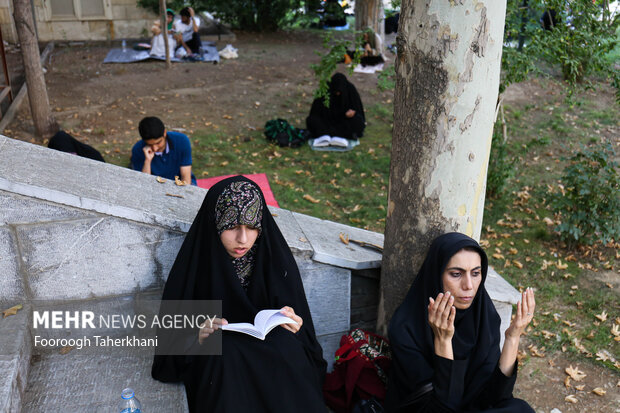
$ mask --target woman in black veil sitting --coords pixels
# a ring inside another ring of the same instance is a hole
[[[332,77],[329,83],[329,102],[328,106],[323,98],[318,98],[313,101],[310,113],[306,120],[307,128],[311,133],[314,138],[320,138],[324,136],[342,138],[350,140],[354,140],[362,137],[365,126],[365,117],[363,105],[359,94],[353,84],[349,82],[345,76],[340,73],[336,73]]]
[[[532,319],[535,306],[534,291],[528,288],[523,293],[514,318],[505,333],[505,341],[500,354],[500,318],[484,286],[488,267],[487,256],[476,241],[460,233],[449,233],[438,237],[431,245],[424,262],[404,301],[394,314],[389,327],[389,337],[393,356],[392,369],[387,391],[386,404],[387,412],[504,412],[508,413],[535,412],[525,401],[513,398],[512,393],[517,374],[517,355],[520,336]]]
[[[205,325],[194,337],[201,343],[223,324],[241,322],[253,322],[255,314],[262,309],[278,309],[298,323],[274,328],[263,341],[245,334],[222,331],[222,356],[155,356],[151,375],[159,381],[184,383],[191,412],[318,412],[326,410],[321,390],[326,366],[314,329],[298,268],[287,244],[269,211],[259,187],[247,178],[236,176],[221,181],[210,189],[188,233],[172,268],[164,289],[163,300],[222,300],[222,319],[217,319],[212,329]]]

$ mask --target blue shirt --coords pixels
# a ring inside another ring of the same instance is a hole
[[[151,162],[151,174],[172,180],[177,176],[181,177],[180,170],[182,166],[192,166],[191,146],[189,138],[184,134],[177,132],[169,131],[166,135],[167,147],[161,155],[155,155]],[[142,140],[141,140],[132,147],[131,163],[134,170],[138,171],[142,171],[145,159],[143,148],[148,145]],[[196,179],[192,171],[191,178],[191,185],[196,185]]]

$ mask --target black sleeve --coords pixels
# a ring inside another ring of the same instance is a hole
[[[451,360],[435,355],[433,360],[434,364],[434,374],[431,381],[432,389],[421,396],[415,397],[400,408],[399,412],[444,413],[454,412],[460,405],[463,397],[465,376],[467,365],[467,360]]]
[[[481,407],[486,407],[495,405],[500,401],[512,398],[513,389],[517,378],[518,363],[515,363],[514,369],[511,376],[505,376],[501,371],[499,367],[499,361],[486,385],[477,398],[475,404]]]

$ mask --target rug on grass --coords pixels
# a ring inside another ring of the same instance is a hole
[[[103,63],[133,63],[151,59],[155,60],[165,61],[165,57],[151,56],[148,50],[136,50],[129,48],[124,49],[118,48],[114,48],[109,51]],[[203,41],[202,44],[205,55],[192,61],[199,62],[220,62],[220,56],[214,43]],[[173,62],[191,62],[192,60],[179,59],[175,57],[170,60]]]
[[[280,208],[274,196],[269,184],[268,179],[265,173],[261,173],[259,174],[244,174],[245,177],[255,182],[261,189],[264,195],[267,205],[276,207]],[[234,175],[226,175],[209,178],[197,179],[197,186],[206,189],[208,189],[214,185],[218,182]]]

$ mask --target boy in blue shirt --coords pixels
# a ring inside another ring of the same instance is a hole
[[[196,179],[191,170],[192,165],[191,146],[189,138],[180,132],[167,131],[162,121],[156,117],[146,117],[139,122],[139,132],[142,139],[132,147],[131,163],[134,170],[174,180],[177,175],[182,181],[196,185]]]

